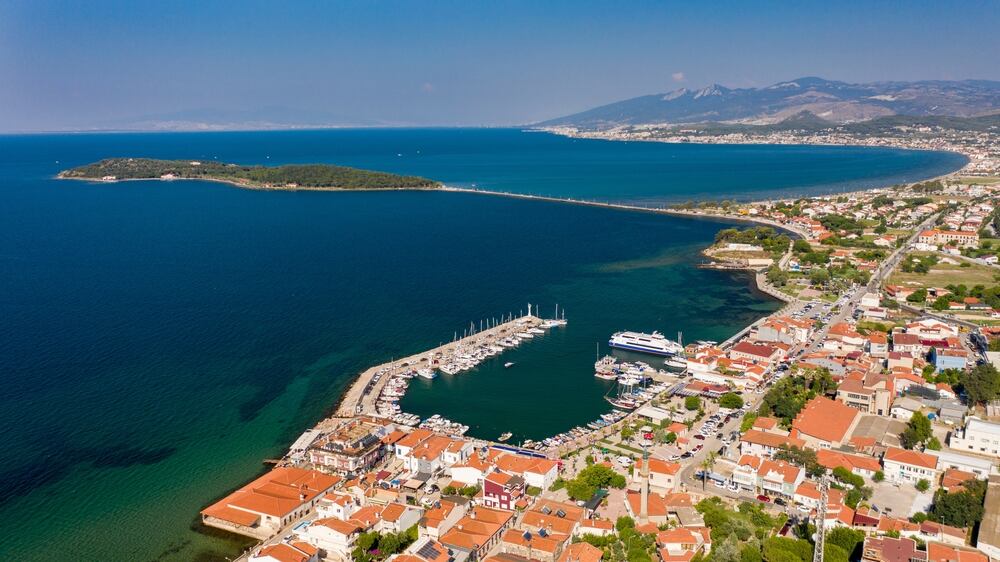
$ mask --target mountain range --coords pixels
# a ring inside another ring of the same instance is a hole
[[[700,89],[683,88],[666,93],[641,96],[600,106],[589,110],[535,124],[539,126],[568,126],[586,129],[601,129],[627,125],[717,123],[764,125],[779,123],[790,118],[802,119],[805,113],[830,124],[855,123],[894,115],[972,117],[1000,113],[1000,82],[983,80],[850,83],[813,77],[805,77],[760,88],[729,88],[716,84]]]

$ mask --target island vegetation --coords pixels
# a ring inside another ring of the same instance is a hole
[[[432,189],[440,187],[440,183],[422,177],[401,175],[326,164],[301,164],[274,166],[242,165],[212,161],[184,160],[163,160],[143,158],[111,158],[63,171],[59,174],[59,178],[104,181],[141,180],[146,179],[189,179],[225,182],[248,188],[263,189],[365,190],[410,189]]]

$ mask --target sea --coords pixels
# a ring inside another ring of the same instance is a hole
[[[264,471],[263,459],[278,457],[300,433],[332,410],[346,385],[366,367],[446,342],[471,326],[536,307],[544,317],[564,310],[568,324],[460,375],[415,381],[402,406],[415,414],[440,414],[471,426],[470,435],[491,438],[510,430],[517,440],[544,437],[593,420],[607,410],[608,383],[593,377],[592,365],[616,330],[660,331],[672,338],[722,340],[779,305],[754,291],[746,275],[698,268],[699,254],[725,222],[467,193],[439,192],[263,192],[197,181],[90,183],[54,179],[59,170],[108,157],[133,156],[266,164],[321,162],[426,176],[455,186],[595,200],[652,204],[700,199],[751,199],[853,190],[938,176],[963,166],[965,158],[951,153],[848,147],[678,145],[583,140],[512,129],[377,129],[222,133],[0,135],[0,412],[5,444],[0,452],[0,560],[225,560],[250,543],[199,527],[198,510]]]

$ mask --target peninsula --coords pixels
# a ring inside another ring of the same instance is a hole
[[[164,180],[185,179],[223,182],[250,189],[297,190],[385,190],[408,189],[437,189],[442,185],[432,180],[415,176],[406,176],[334,165],[322,164],[283,165],[270,167],[257,165],[249,166],[213,161],[181,160],[165,160],[142,158],[109,158],[90,164],[63,171],[58,174],[58,178],[97,181],[117,181],[159,179]]]

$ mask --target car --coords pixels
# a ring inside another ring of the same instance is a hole
[[[693,436],[695,440],[696,439],[703,440],[705,439],[705,436],[701,434],[697,434]]]
[[[721,489],[725,489],[726,485],[724,481],[713,480],[713,483],[716,487]]]
[[[694,454],[690,452],[686,452],[681,455],[680,454],[681,459],[687,459],[692,457],[693,455]]]
[[[676,461],[681,459],[682,458],[681,455],[671,455],[668,460],[671,461]]]
[[[808,506],[804,505],[798,505],[796,508],[798,511],[806,514],[810,513],[813,509]]]
[[[761,494],[756,496],[756,499],[761,502],[765,503],[769,503],[771,500],[769,497],[763,494]]]
[[[716,438],[719,439],[723,439],[724,435],[720,432],[716,434]]]
[[[774,504],[781,506],[786,506],[787,504],[785,500],[779,497],[774,500]]]
[[[632,460],[628,457],[624,456],[619,456],[616,460],[618,463],[624,466],[629,466],[632,464]]]

